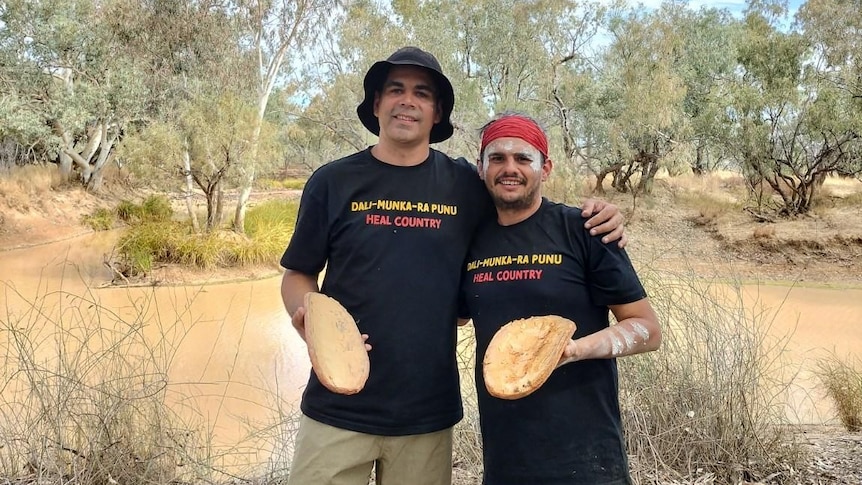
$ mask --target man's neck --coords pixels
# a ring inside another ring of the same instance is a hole
[[[371,148],[371,153],[379,160],[390,165],[403,166],[413,166],[423,163],[428,157],[430,152],[430,148],[428,144],[420,144],[416,146],[408,147],[404,147],[387,143],[379,143]]]
[[[527,219],[537,212],[541,206],[542,202],[541,196],[532,203],[531,207],[518,209],[508,209],[497,206],[498,223],[502,226],[509,226],[517,224]]]

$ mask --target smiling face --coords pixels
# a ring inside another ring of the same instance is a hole
[[[406,147],[425,145],[429,144],[431,128],[439,121],[441,116],[437,105],[434,80],[430,72],[423,68],[411,66],[396,66],[391,68],[381,91],[375,95],[374,108],[374,115],[378,118],[380,127],[379,139],[381,145],[394,145]]]
[[[501,137],[491,142],[486,146],[478,163],[480,175],[491,195],[498,210],[507,212],[532,214],[541,204],[541,182],[547,178],[552,168],[551,159],[545,159],[539,150],[522,139],[513,137]]]

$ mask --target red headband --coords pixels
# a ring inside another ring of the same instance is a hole
[[[545,158],[548,158],[548,143],[546,135],[536,123],[525,117],[517,115],[506,115],[490,123],[484,131],[481,143],[480,154],[484,153],[486,146],[496,139],[503,137],[512,137],[519,138],[527,142],[537,149],[543,154]]]

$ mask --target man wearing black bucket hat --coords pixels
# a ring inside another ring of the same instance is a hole
[[[462,158],[453,159],[428,145],[448,139],[454,133],[450,118],[454,105],[453,89],[434,56],[416,47],[404,47],[371,67],[364,79],[365,98],[356,111],[364,126],[380,138],[377,145],[322,166],[310,177],[303,192],[295,232],[280,262],[285,268],[281,296],[297,330],[304,339],[303,295],[317,290],[339,301],[350,313],[374,350],[369,352],[371,372],[363,390],[348,396],[328,391],[312,371],[301,401],[302,414],[289,481],[290,485],[366,484],[374,466],[378,485],[448,485],[451,481],[452,426],[462,418],[456,351],[458,290],[462,267],[472,235],[483,218],[494,217],[493,205],[473,165]],[[623,235],[617,207],[608,204],[589,223],[614,241]],[[326,267],[322,286],[318,289],[318,275]],[[588,213],[602,204],[588,201]]]

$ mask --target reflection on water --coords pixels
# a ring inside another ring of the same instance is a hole
[[[116,234],[101,233],[52,244],[0,253],[1,282],[0,305],[4,320],[41,318],[29,307],[38,299],[45,309],[88,311],[100,308],[127,322],[143,322],[143,335],[151,339],[163,339],[169,360],[169,401],[178,411],[203,422],[212,430],[215,446],[233,446],[246,438],[250,423],[272,424],[272,420],[291,411],[297,402],[310,369],[305,347],[293,330],[280,302],[278,277],[248,282],[185,287],[103,288],[112,276],[102,263],[105,253],[110,252]],[[776,337],[788,336],[787,355],[797,373],[789,398],[788,413],[796,421],[818,423],[834,420],[831,403],[825,399],[813,376],[814,362],[829,350],[841,355],[862,351],[862,289],[839,289],[750,285],[742,288],[746,305],[763,309],[762,321],[772,322],[768,333]],[[245,458],[250,462],[265,460],[268,451],[251,445]],[[52,320],[37,322],[43,327]]]

